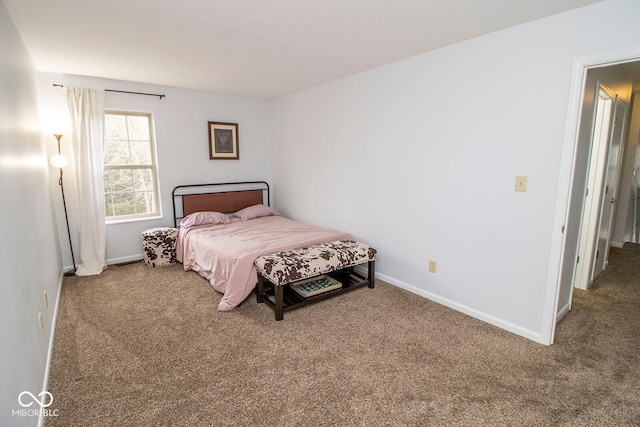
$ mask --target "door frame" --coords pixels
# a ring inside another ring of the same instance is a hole
[[[592,68],[617,65],[640,60],[640,47],[582,57],[574,59],[569,91],[569,103],[567,111],[562,149],[554,216],[553,222],[545,298],[542,316],[542,327],[540,333],[540,342],[546,344],[552,344],[554,340],[557,321],[565,312],[558,310],[558,303],[561,289],[567,285],[565,276],[562,271],[575,272],[575,265],[570,265],[564,260],[566,247],[568,242],[565,227],[569,220],[572,186],[576,172],[575,167],[575,157],[578,144],[577,136],[581,113],[581,102],[585,84],[587,71]],[[568,286],[573,287],[573,274],[571,274],[571,280]],[[577,244],[577,240],[569,243]]]

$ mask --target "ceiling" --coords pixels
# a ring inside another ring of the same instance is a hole
[[[228,0],[2,0],[39,71],[83,75],[209,91],[219,93],[271,99],[342,77],[508,27],[597,2],[602,0]]]

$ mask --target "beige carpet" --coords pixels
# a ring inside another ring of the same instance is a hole
[[[256,303],[253,295],[239,308],[226,314],[215,311],[220,297],[197,273],[182,271],[181,266],[153,269],[140,263],[110,268],[98,277],[74,277],[65,279],[58,319],[49,386],[57,415],[46,418],[46,426],[511,426],[640,426],[640,246],[631,245],[612,251],[610,268],[601,275],[591,291],[575,291],[573,308],[559,324],[554,345],[545,347],[494,327],[380,281],[373,290],[366,288],[285,314],[284,321],[275,322],[271,309]]]

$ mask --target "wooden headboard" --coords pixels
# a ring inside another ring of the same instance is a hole
[[[252,205],[261,204],[270,205],[269,184],[264,181],[254,181],[250,182],[215,183],[207,184],[181,185],[174,188],[172,193],[174,217],[174,226],[176,226],[182,218],[194,212],[207,211],[212,211],[226,213],[232,213]]]

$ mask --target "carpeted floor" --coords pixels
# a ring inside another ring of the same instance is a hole
[[[220,313],[215,310],[220,297],[197,273],[182,271],[181,265],[154,269],[139,263],[118,267],[113,266],[97,277],[66,277],[59,309],[49,386],[55,402],[49,409],[58,415],[47,417],[45,426],[623,426],[640,425],[640,245],[626,245],[624,249],[612,249],[609,266],[589,291],[575,291],[572,309],[558,325],[555,345],[541,346],[378,280],[375,290],[364,288],[324,302],[286,313],[283,321],[275,322],[272,310],[256,303],[254,295],[233,312]]]

